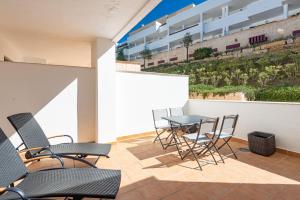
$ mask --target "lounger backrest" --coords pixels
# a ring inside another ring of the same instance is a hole
[[[12,144],[4,133],[0,127],[0,187],[4,187],[8,186],[12,183],[24,176],[27,172],[27,170],[21,159],[17,153],[17,152]]]
[[[8,119],[19,135],[27,148],[42,147],[48,147],[50,144],[44,132],[34,117],[31,113],[19,113],[21,114],[16,114],[8,117]],[[35,153],[37,152],[33,152],[31,153]]]

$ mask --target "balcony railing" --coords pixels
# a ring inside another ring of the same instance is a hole
[[[190,26],[175,32],[169,34],[170,36],[175,34],[178,33],[179,33],[186,30],[190,29],[199,25],[200,24],[197,24]]]

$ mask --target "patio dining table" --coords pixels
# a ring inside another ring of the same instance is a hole
[[[183,153],[183,149],[182,151],[181,147],[182,144],[179,137],[177,133],[178,129],[181,129],[183,132],[184,127],[186,127],[194,125],[200,122],[200,120],[206,120],[210,119],[210,117],[197,115],[181,115],[183,116],[178,116],[162,117],[162,119],[166,120],[170,123],[171,129],[171,134],[172,134],[169,146],[172,146],[172,142],[174,141],[174,143],[178,152],[178,153],[182,160],[184,157],[182,153]]]

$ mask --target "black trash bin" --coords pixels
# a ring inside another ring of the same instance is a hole
[[[274,134],[267,133],[255,131],[256,132],[249,133],[248,136],[248,142],[250,151],[257,154],[265,156],[269,156],[275,153],[276,149],[275,136]]]

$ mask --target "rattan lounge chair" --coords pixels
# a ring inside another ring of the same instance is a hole
[[[28,151],[25,158],[37,157],[52,154],[62,157],[77,160],[93,166],[94,165],[80,158],[90,156],[98,156],[96,163],[101,156],[109,157],[108,155],[111,148],[111,144],[86,143],[73,143],[72,137],[68,135],[61,135],[47,138],[44,132],[40,126],[31,113],[20,113],[8,117],[8,119],[17,132],[21,138],[23,142],[19,147],[22,145],[24,145],[26,149],[38,147],[45,147],[48,149],[42,151],[40,150]],[[70,143],[66,143],[51,145],[49,139],[57,138],[58,137],[67,137],[70,139]]]
[[[118,170],[109,170],[90,168],[51,169],[29,173],[25,165],[12,144],[2,130],[0,128],[0,186],[1,188],[0,199],[11,200],[21,199],[25,200],[41,198],[51,198],[66,197],[76,199],[81,199],[85,197],[90,198],[97,198],[114,199],[118,192],[120,186],[121,176],[121,172]],[[21,181],[17,185],[13,184],[17,181]]]

